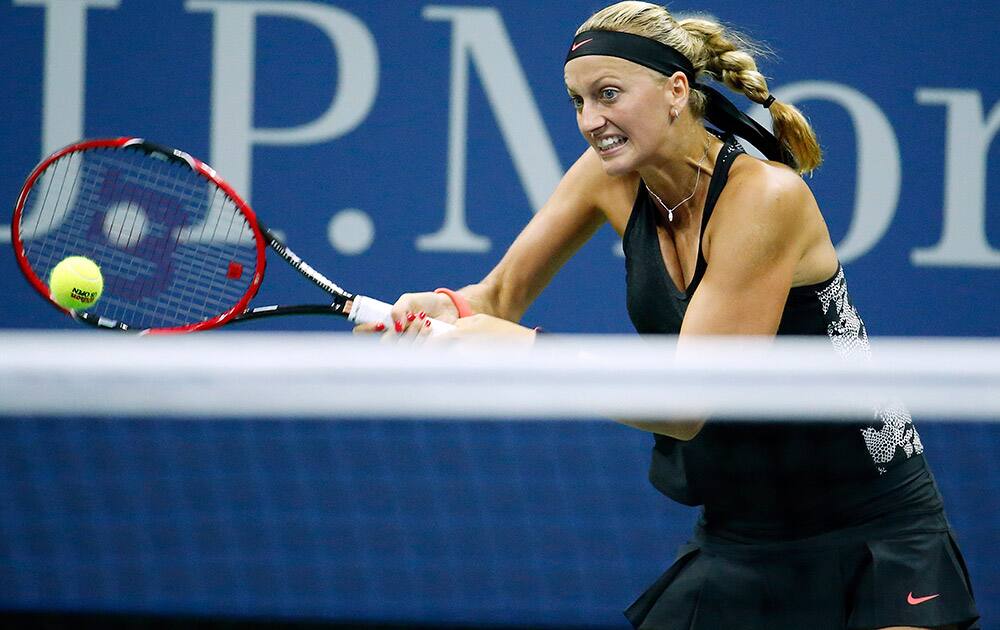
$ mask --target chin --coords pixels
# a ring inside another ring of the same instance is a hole
[[[635,172],[639,166],[625,156],[618,155],[609,159],[601,158],[604,171],[608,176],[623,176]]]

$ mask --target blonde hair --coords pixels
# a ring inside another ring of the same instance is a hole
[[[665,7],[646,2],[627,0],[602,9],[589,18],[577,31],[599,30],[623,32],[650,38],[672,47],[687,57],[694,66],[698,77],[706,76],[720,82],[757,103],[764,103],[770,95],[765,78],[758,70],[755,58],[765,51],[742,35],[712,20],[701,17],[694,17],[676,20]],[[769,108],[773,121],[774,134],[781,145],[785,146],[794,158],[800,173],[810,172],[819,166],[823,158],[815,133],[804,115],[793,105],[775,100]],[[701,92],[692,89],[689,102],[692,113],[700,119],[704,114],[706,98]]]

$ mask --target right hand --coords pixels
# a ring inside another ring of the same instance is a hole
[[[401,335],[414,336],[427,334],[425,322],[430,318],[449,323],[455,323],[458,319],[458,312],[452,301],[447,295],[433,292],[405,293],[394,304],[391,312],[395,327],[385,327],[375,323],[360,324],[353,329],[354,334],[377,333],[383,333],[387,336],[397,337]]]

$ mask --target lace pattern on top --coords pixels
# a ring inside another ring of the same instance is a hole
[[[832,281],[816,294],[827,317],[827,332],[835,350],[841,357],[851,360],[866,360],[870,358],[870,346],[864,323],[850,299],[844,273],[841,268]],[[874,424],[861,430],[867,448],[879,473],[885,474],[886,466],[901,449],[906,458],[923,453],[923,446],[908,411],[901,404],[887,404],[874,409]]]

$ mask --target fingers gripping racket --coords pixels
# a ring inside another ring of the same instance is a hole
[[[12,241],[20,268],[30,283],[49,301],[81,322],[102,328],[149,333],[177,333],[211,329],[230,323],[280,315],[325,314],[340,316],[357,323],[392,323],[389,304],[342,289],[303,260],[259,222],[253,210],[211,167],[182,151],[153,144],[137,137],[82,141],[60,150],[42,161],[29,176],[19,196],[12,221]],[[98,263],[104,279],[104,292],[96,304],[85,311],[68,311],[53,301],[46,281],[53,267],[68,256],[84,256]],[[331,303],[302,305],[248,307],[263,281],[267,248],[275,252],[301,274],[332,297]],[[453,327],[449,324],[433,320],[431,331],[439,333]]]

